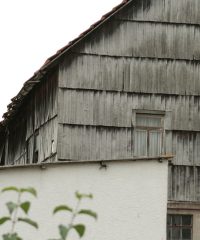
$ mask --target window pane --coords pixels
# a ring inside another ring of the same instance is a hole
[[[192,224],[192,216],[184,215],[182,217],[182,225],[187,225],[187,226]]]
[[[172,238],[171,234],[172,230],[173,229],[169,228],[167,230],[167,240],[171,240],[171,236]]]
[[[138,156],[147,156],[147,131],[145,130],[141,130],[137,129],[135,132],[135,155]]]
[[[182,229],[182,239],[185,240],[191,240],[191,229]]]
[[[137,114],[136,117],[136,126],[151,127],[162,127],[162,121],[161,123],[162,117],[158,115],[139,114]]]
[[[171,215],[167,215],[167,224],[168,226],[171,225],[171,219],[172,219]]]
[[[149,134],[149,156],[157,156],[161,155],[161,136],[162,136],[160,131],[150,131]]]
[[[181,226],[181,217],[183,216],[179,215],[173,215],[172,218],[172,225],[175,226]]]
[[[175,240],[181,240],[181,233],[180,228],[173,228],[172,233],[172,238],[170,239]]]

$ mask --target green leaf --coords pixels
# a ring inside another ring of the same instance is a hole
[[[67,227],[63,225],[59,225],[59,232],[62,240],[65,240],[67,236],[68,232],[68,228]]]
[[[97,213],[94,212],[90,210],[84,209],[81,210],[77,213],[79,214],[83,214],[88,215],[96,219],[97,219]]]
[[[85,226],[81,224],[76,225],[72,226],[76,231],[80,237],[80,238],[83,237],[83,236],[85,232]]]
[[[80,200],[80,199],[84,198],[88,198],[92,199],[93,197],[93,195],[91,194],[82,194],[77,191],[76,193],[75,191],[75,194],[76,198]]]
[[[36,228],[37,230],[38,228],[38,224],[34,221],[30,219],[26,218],[18,218],[19,223],[20,222],[24,222]]]
[[[37,192],[34,188],[30,187],[28,188],[21,188],[20,191],[22,193],[26,192],[31,194],[36,197],[37,197]]]
[[[11,191],[20,192],[20,191],[17,187],[11,186],[9,187],[4,188],[3,187],[2,192]]]
[[[61,205],[59,206],[58,206],[54,209],[53,214],[54,214],[60,211],[67,211],[72,212],[72,208],[71,208],[66,205]]]
[[[13,234],[7,234],[3,235],[3,240],[23,240],[15,233]]]
[[[0,225],[4,224],[6,222],[11,220],[11,218],[9,217],[4,217],[0,218]]]
[[[31,204],[28,200],[27,202],[22,203],[20,206],[21,209],[27,214],[28,214]]]
[[[17,204],[13,202],[9,202],[7,203],[6,204],[6,205],[10,214],[10,216],[17,207]]]

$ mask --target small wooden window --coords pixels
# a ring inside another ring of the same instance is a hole
[[[169,214],[167,218],[167,240],[192,240],[192,232],[193,222],[192,215],[183,215]]]
[[[138,156],[160,156],[162,152],[163,133],[164,131],[163,126],[163,122],[164,120],[163,115],[155,114],[136,113],[136,124],[134,133],[135,137],[134,139],[135,155]]]

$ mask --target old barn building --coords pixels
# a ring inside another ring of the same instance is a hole
[[[161,240],[167,239],[186,240],[200,240],[200,91],[200,0],[126,0],[119,5],[53,56],[26,82],[21,90],[8,106],[8,110],[0,126],[0,168],[5,171],[0,171],[0,185],[27,184],[34,185],[41,191],[44,198],[51,193],[52,198],[47,209],[62,197],[56,197],[63,192],[59,187],[59,183],[69,188],[68,192],[79,187],[85,191],[92,191],[96,197],[98,205],[95,205],[100,216],[96,229],[89,237],[104,240],[108,239]],[[168,216],[166,222],[167,206],[167,180],[168,182]],[[109,210],[112,217],[106,220]],[[41,172],[40,167],[48,169]],[[41,239],[41,232],[36,239]],[[46,193],[47,188],[52,189]]]

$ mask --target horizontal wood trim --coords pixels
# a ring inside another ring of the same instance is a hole
[[[45,162],[37,164],[18,165],[2,166],[0,166],[0,171],[3,170],[13,169],[20,168],[34,168],[32,167],[38,168],[45,169],[45,168],[57,165],[77,164],[99,164],[103,167],[105,163],[116,163],[125,162],[144,161],[157,161],[160,163],[162,163],[164,161],[168,161],[173,158],[173,155],[168,155],[170,156],[149,157],[134,158],[126,159],[117,159],[109,160],[111,159],[103,160],[83,160],[65,159],[58,159],[58,161],[56,162],[49,162],[47,163]],[[53,157],[55,157],[54,155]]]
[[[173,201],[175,202],[171,201],[173,202],[168,202],[168,210],[193,210],[200,211],[200,202],[179,202]]]

